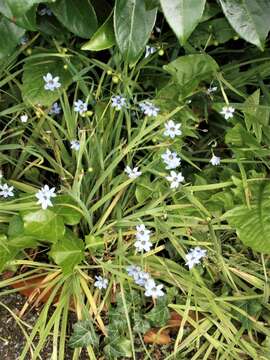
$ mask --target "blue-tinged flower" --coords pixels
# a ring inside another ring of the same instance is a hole
[[[61,86],[61,83],[59,81],[59,76],[53,77],[54,76],[50,73],[47,73],[47,75],[43,76],[43,78],[45,82],[44,89],[46,90],[53,91]]]

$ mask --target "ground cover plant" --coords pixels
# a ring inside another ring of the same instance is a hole
[[[66,359],[69,351],[74,359],[269,359],[270,328],[269,283],[270,242],[269,125],[270,99],[269,95],[270,57],[268,41],[270,6],[266,0],[224,0],[216,1],[194,0],[152,0],[81,1],[69,0],[47,1],[0,1],[0,85],[0,271],[0,306],[6,308],[1,299],[17,291],[25,296],[25,304],[17,313],[10,311],[26,341],[18,359],[42,359],[44,346],[51,340],[50,359]],[[38,320],[31,326],[24,321],[25,312],[39,310]]]

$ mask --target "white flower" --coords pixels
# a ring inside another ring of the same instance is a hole
[[[143,271],[140,266],[132,265],[131,265],[126,268],[128,275],[132,277],[137,285],[144,286],[147,280],[151,278],[149,273]]]
[[[140,286],[145,286],[145,284],[151,277],[149,273],[142,271],[140,271],[138,275],[138,278],[136,279],[134,278],[135,283]]]
[[[146,45],[145,54],[145,58],[146,58],[151,55],[155,53],[157,50],[156,48],[152,46]]]
[[[28,115],[26,114],[24,114],[20,116],[20,118],[21,122],[26,123],[28,119]]]
[[[216,92],[218,88],[216,87],[218,86],[213,86],[211,84],[207,90],[207,92],[210,96],[213,92]]]
[[[123,97],[119,95],[115,96],[114,95],[111,99],[112,103],[111,104],[112,107],[118,109],[116,110],[120,110],[123,109],[121,108],[126,106],[126,99]]]
[[[61,113],[61,107],[56,101],[52,106],[50,110],[49,109],[49,114],[51,115],[56,114],[56,115]]]
[[[177,168],[180,164],[181,163],[181,159],[179,158],[175,152],[171,152],[168,148],[165,153],[161,155],[162,158],[164,162],[167,166],[166,165],[166,169],[173,169]]]
[[[72,140],[70,142],[71,146],[71,150],[72,149],[76,151],[79,151],[80,147],[80,142],[77,140]]]
[[[171,189],[175,189],[179,187],[180,183],[184,181],[184,177],[183,177],[181,172],[179,172],[171,171],[169,176],[166,176],[166,179],[171,183],[170,186]]]
[[[199,247],[195,247],[195,248],[190,250],[186,255],[186,261],[187,259],[186,265],[190,268],[188,269],[192,269],[194,265],[200,264],[200,260],[204,257],[206,256],[207,251]]]
[[[165,129],[166,129],[163,134],[165,135],[163,136],[168,136],[173,139],[174,137],[182,134],[182,131],[180,130],[181,124],[176,124],[173,120],[169,120],[166,124],[165,122]]]
[[[97,279],[94,284],[94,286],[101,290],[102,289],[106,289],[108,285],[108,279],[104,278],[101,276],[95,276],[96,280]]]
[[[53,91],[61,86],[61,83],[59,81],[59,76],[53,77],[54,76],[50,73],[46,73],[48,74],[45,76],[43,76],[43,78],[45,82],[44,89],[47,90]]]
[[[148,241],[150,238],[151,231],[147,229],[146,228],[144,224],[141,224],[136,226],[136,239],[139,240],[144,240]]]
[[[145,115],[150,116],[156,117],[160,109],[150,102],[146,101],[141,103],[140,102],[139,106],[141,110]]]
[[[138,171],[138,167],[133,168],[133,169],[128,166],[126,166],[125,170],[124,170],[127,174],[130,179],[134,179],[140,176],[142,174],[140,173],[142,172]]]
[[[78,100],[74,102],[74,111],[80,113],[80,115],[81,115],[87,111],[87,103],[86,103],[81,100]]]
[[[143,239],[137,239],[135,243],[134,244],[135,247],[137,251],[141,252],[146,251],[146,252],[150,251],[150,250],[153,245],[149,240]]]
[[[46,210],[48,206],[53,206],[51,199],[52,197],[56,197],[55,191],[55,187],[54,187],[50,189],[48,185],[46,185],[40,189],[35,195],[38,200],[37,204],[41,204],[42,209]]]
[[[9,187],[8,184],[4,183],[6,184],[0,185],[0,196],[3,196],[5,198],[14,196],[13,189],[15,188],[12,186]]]
[[[150,279],[146,281],[145,286],[145,296],[150,297],[156,298],[164,296],[164,292],[160,289],[164,288],[162,284],[158,285],[156,285],[155,281],[152,279]]]
[[[223,110],[219,113],[223,115],[226,120],[230,119],[228,118],[233,118],[233,114],[235,110],[233,107],[229,106],[225,106],[221,109]]]
[[[142,271],[140,266],[132,265],[128,266],[127,266],[126,270],[129,276],[133,277],[135,280],[135,278],[139,278],[139,273]]]
[[[27,35],[25,35],[21,37],[20,40],[20,44],[22,45],[26,45],[29,39]]]
[[[47,7],[46,7],[42,8],[42,9],[38,11],[38,13],[40,16],[49,15],[47,16],[52,16],[52,11]]]
[[[210,159],[210,163],[214,166],[216,166],[220,164],[220,162],[221,158],[216,156],[213,154],[212,158]]]

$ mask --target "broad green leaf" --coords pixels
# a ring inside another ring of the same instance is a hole
[[[151,310],[145,315],[146,319],[150,321],[152,326],[159,327],[165,326],[167,323],[170,317],[170,313],[168,308],[167,305],[165,297],[164,299],[159,299],[157,303],[152,310]]]
[[[252,129],[255,135],[259,142],[261,142],[262,134],[262,128],[263,126],[267,126],[269,121],[269,110],[265,108],[260,106],[260,89],[258,89],[251,95],[250,95],[244,103],[244,107],[242,111],[243,111],[245,118],[245,122],[248,130]]]
[[[174,32],[182,45],[185,44],[186,41],[199,22],[203,14],[204,9],[206,0],[160,0],[161,6],[167,21]]]
[[[79,321],[75,324],[73,328],[73,332],[69,340],[69,346],[72,348],[82,347],[86,347],[90,345],[97,347],[99,343],[98,335],[97,337],[93,324],[90,320],[85,320],[83,321]]]
[[[6,18],[5,17],[1,17],[0,22],[0,32],[1,36],[0,39],[0,59],[2,59],[10,54],[15,48],[19,42],[19,41],[26,31],[13,23]]]
[[[113,24],[113,12],[109,17],[103,24],[95,33],[89,41],[82,46],[82,50],[100,51],[106,49],[110,48],[115,45],[115,38]]]
[[[133,327],[133,331],[135,332],[144,334],[145,332],[151,328],[149,321],[145,320],[142,316],[142,315],[136,312],[135,312],[133,316],[134,325]]]
[[[270,18],[270,6],[268,0],[220,0],[221,5],[224,13],[231,25],[238,34],[245,40],[255,45],[263,50],[264,46],[264,42],[270,29],[269,16]]]
[[[81,239],[77,238],[72,232],[67,230],[66,233],[58,242],[54,243],[49,254],[53,258],[54,262],[62,268],[64,274],[68,274],[72,273],[75,266],[81,263],[84,259],[84,245]]]
[[[96,254],[102,255],[104,252],[104,241],[102,237],[89,234],[90,235],[86,235],[85,238],[86,249],[88,249],[90,253],[91,254],[98,255]]]
[[[76,0],[60,0],[50,6],[54,14],[61,23],[69,30],[76,35],[86,39],[91,37],[97,29],[98,25],[95,11],[90,1],[91,0],[80,0],[80,3]]]
[[[270,183],[263,183],[256,194],[256,198],[249,209],[246,205],[236,207],[226,213],[225,216],[231,226],[236,229],[236,231],[240,239],[245,245],[250,247],[254,250],[270,254]]]
[[[7,2],[1,1],[0,2],[0,13],[1,13],[6,17],[11,20],[13,24],[15,24],[20,27],[28,30],[35,31],[36,29],[36,12],[37,6],[33,6],[26,11],[22,13],[18,16],[14,15],[11,8],[10,7]]]
[[[35,211],[22,215],[23,220],[24,224],[25,235],[36,237],[36,239],[56,243],[58,239],[62,238],[65,232],[65,228],[64,223],[62,217],[54,213],[53,211],[47,209],[45,210],[41,210]]]
[[[27,30],[34,31],[38,30],[37,29],[36,18],[36,12],[37,8],[38,7],[34,6],[22,16],[16,19],[15,23],[19,26]]]
[[[58,57],[48,54],[42,54],[45,56],[37,57],[31,57],[26,60],[24,67],[23,79],[23,83],[21,89],[23,98],[26,103],[30,105],[35,105],[39,104],[45,106],[49,106],[59,98],[62,90],[67,88],[72,82],[72,77],[68,70],[64,70],[64,62]],[[50,72],[54,77],[59,75],[61,86],[58,90],[53,91],[45,90],[44,87],[45,83],[43,77],[43,76]]]
[[[147,10],[151,10],[159,6],[160,2],[159,0],[145,0],[145,6]]]
[[[189,41],[192,45],[196,47],[200,47],[205,46],[206,42],[208,45],[213,45],[217,42],[221,44],[225,43],[233,38],[236,34],[232,27],[224,17],[215,19],[199,24],[190,37]]]
[[[117,358],[121,359],[122,358],[128,357],[132,357],[132,351],[131,340],[130,340],[123,336],[119,336],[114,339],[109,344],[104,347],[104,352],[108,358],[109,359],[113,360]]]
[[[6,265],[8,261],[9,261],[15,258],[17,254],[17,252],[13,251],[12,250],[8,248],[6,235],[2,234],[0,234],[0,273],[2,272]]]
[[[20,237],[19,235],[15,237],[10,237],[8,240],[8,245],[10,249],[22,250],[28,248],[33,248],[37,246],[38,244],[36,237],[30,236],[21,235]]]
[[[32,8],[33,5],[38,4],[42,2],[54,2],[55,0],[10,0],[1,0],[4,1],[4,5],[9,8],[11,13],[12,13],[13,17],[18,17],[22,16],[28,11]]]
[[[20,215],[14,215],[11,219],[9,223],[8,232],[8,236],[12,237],[22,235],[24,232],[24,226],[22,218]]]
[[[140,177],[139,178],[136,184],[136,186],[135,195],[138,202],[139,203],[144,203],[149,197],[153,195],[153,185],[150,180],[149,176],[145,175],[144,175]]]
[[[182,90],[184,95],[188,95],[190,93],[198,86],[201,81],[206,80],[212,80],[218,70],[218,65],[212,57],[208,55],[204,54],[193,54],[180,57],[173,61],[167,65],[163,66],[165,70],[169,72],[172,76],[174,81]]]
[[[116,42],[125,60],[132,64],[136,61],[138,57],[145,47],[151,32],[154,26],[156,18],[157,9],[146,10],[144,0],[116,0],[114,15],[114,26]]]
[[[78,208],[76,203],[70,196],[66,195],[58,195],[54,200],[54,205],[51,210],[52,211],[59,215],[63,217],[64,223],[68,225],[75,225],[79,223],[82,217],[82,215],[79,208],[78,210]]]

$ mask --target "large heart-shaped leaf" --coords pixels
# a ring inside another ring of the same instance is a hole
[[[64,274],[69,274],[73,272],[74,267],[82,262],[84,258],[84,246],[83,241],[75,236],[72,232],[67,230],[66,235],[53,245],[50,252],[50,256],[53,258],[54,262],[62,268]]]
[[[23,80],[22,89],[22,95],[25,102],[31,105],[38,105],[49,106],[59,98],[62,90],[68,87],[72,81],[72,77],[69,71],[64,69],[64,63],[61,58],[58,57],[51,54],[46,53],[44,54],[39,54],[32,57],[28,58],[24,66]],[[52,91],[45,90],[44,87],[45,83],[43,77],[43,76],[50,72],[54,77],[59,75],[61,86],[58,90]]]
[[[265,253],[270,253],[270,184],[269,183],[265,184],[262,184],[256,198],[256,200],[249,209],[246,205],[239,206],[229,211],[224,215],[228,221],[231,226],[236,229],[236,231],[240,239],[245,245],[250,247],[254,250],[259,251]]]
[[[208,55],[204,54],[194,54],[190,55],[184,56],[178,58],[167,65],[164,66],[164,69],[170,73],[173,77],[173,79],[181,89],[185,95],[189,94],[191,92],[198,86],[201,81],[206,80],[212,80],[218,70],[218,65],[212,57]]]
[[[204,9],[206,0],[160,0],[161,6],[164,13],[166,19],[172,29],[175,33],[181,44],[184,44],[193,31],[200,20],[203,14]]]
[[[0,22],[0,35],[1,33],[0,41],[0,59],[2,59],[7,56],[12,52],[19,42],[19,41],[25,32],[26,31],[22,28],[13,23],[6,18],[5,17],[1,17]]]
[[[90,0],[80,0],[79,2],[76,0],[61,0],[51,5],[51,8],[54,14],[61,23],[69,30],[73,33],[83,38],[87,38],[91,37],[96,30],[98,26],[96,14]]]
[[[24,224],[24,230],[25,235],[29,235],[34,237],[37,239],[54,243],[59,239],[63,237],[65,230],[64,222],[62,217],[50,210],[46,209],[47,210],[41,210],[35,211],[22,215],[23,220]]]
[[[234,29],[242,38],[258,47],[263,50],[264,44],[265,39],[270,29],[270,24],[269,20],[270,14],[270,5],[268,0],[220,0],[221,5],[224,13],[231,25]]]
[[[116,0],[114,15],[114,25],[116,40],[118,46],[125,60],[126,60],[130,63],[134,63],[142,51],[145,47],[151,32],[155,23],[157,9],[147,10],[146,9],[144,0]]]
[[[79,223],[82,217],[82,215],[79,208],[78,208],[76,203],[70,196],[66,195],[60,195],[55,198],[54,203],[52,210],[54,212],[62,217],[63,217],[64,223],[68,225],[75,225]]]

